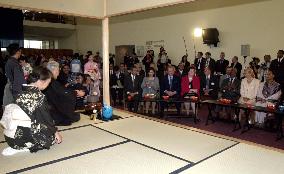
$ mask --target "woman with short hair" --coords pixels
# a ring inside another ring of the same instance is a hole
[[[143,97],[148,96],[156,96],[160,87],[159,86],[159,80],[156,76],[155,78],[155,70],[153,68],[149,68],[148,75],[146,78],[145,76],[141,85],[142,91],[143,89],[142,95]],[[156,102],[152,102],[152,113],[154,116],[155,112]],[[147,114],[149,109],[150,103],[151,102],[146,102],[146,112]]]

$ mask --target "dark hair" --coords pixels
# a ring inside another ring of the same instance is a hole
[[[156,73],[154,68],[152,67],[150,67],[147,72],[147,76],[148,74],[151,70],[155,73],[153,75],[154,77]]]
[[[276,75],[277,73],[274,69],[270,68],[268,68],[268,71],[272,72],[272,73],[275,77],[275,73]]]
[[[92,55],[92,51],[87,51],[87,55],[88,54]]]
[[[27,58],[23,56],[19,56],[21,57],[17,60],[19,61],[23,61],[27,62]]]
[[[210,52],[206,52],[205,55],[207,55],[211,56],[211,53]]]
[[[17,52],[18,51],[22,48],[19,47],[19,44],[15,43],[11,44],[7,47],[7,50],[10,56],[14,56]]]
[[[46,68],[41,66],[40,67],[34,68],[31,74],[29,74],[29,76],[27,80],[27,82],[28,84],[37,82],[39,80],[46,80],[51,78],[52,77],[52,73]]]
[[[114,66],[113,70],[115,71],[119,71],[119,67],[118,66]]]
[[[280,53],[284,54],[284,50],[280,50],[277,52],[282,52]]]
[[[197,53],[202,55],[200,56],[203,56],[203,52],[199,52]]]

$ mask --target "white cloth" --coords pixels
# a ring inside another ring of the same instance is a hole
[[[10,104],[6,106],[5,107],[4,112],[2,118],[0,122],[3,125],[4,129],[4,135],[8,136],[6,137],[14,138],[16,131],[18,126],[26,127],[30,128],[31,126],[31,121],[29,117],[18,105],[14,104]]]
[[[259,89],[260,80],[259,82],[259,80],[255,78],[249,83],[248,84],[247,78],[244,78],[241,82],[241,87],[240,92],[241,96],[239,100],[239,103],[244,103],[243,98],[246,97],[244,98],[249,98],[249,99],[248,103],[253,104],[255,103],[256,96]]]

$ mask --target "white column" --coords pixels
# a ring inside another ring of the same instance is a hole
[[[110,105],[110,97],[109,80],[109,18],[107,17],[103,19],[102,24],[102,30],[103,38],[102,36],[103,54],[103,102],[108,105]]]

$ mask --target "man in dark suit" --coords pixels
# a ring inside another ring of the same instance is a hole
[[[137,112],[138,110],[138,101],[141,95],[141,87],[142,79],[137,75],[138,71],[139,70],[135,67],[132,67],[131,69],[131,73],[127,75],[125,75],[124,80],[124,87],[128,102],[128,110],[130,111]]]
[[[206,64],[205,58],[201,57],[203,56],[203,53],[202,52],[198,52],[197,57],[198,58],[195,58],[194,63],[196,70],[196,74],[199,76],[201,76],[202,72],[203,73],[205,66],[205,62]]]
[[[211,99],[216,100],[218,97],[218,92],[219,86],[218,77],[212,74],[211,69],[208,67],[206,67],[204,71],[204,74],[201,78],[201,96],[205,99]]]
[[[226,73],[226,69],[229,64],[229,61],[225,59],[225,53],[223,52],[221,52],[220,57],[220,59],[216,61],[215,67],[215,71],[218,76],[224,75]]]
[[[233,101],[233,102],[237,102],[240,96],[240,91],[241,81],[236,77],[237,71],[236,69],[232,69],[230,76],[230,78],[225,79],[222,84],[221,87],[221,91],[222,95],[221,97],[225,99],[229,99]]]
[[[181,85],[180,79],[179,77],[174,75],[174,67],[170,66],[168,66],[167,71],[167,75],[165,75],[162,81],[162,84],[160,89],[161,95],[162,96],[166,95],[170,97],[171,98],[176,98],[176,99],[180,97]],[[161,102],[161,116],[165,115],[164,114],[164,108],[168,106],[167,105],[165,102]],[[180,111],[181,105],[180,103],[175,103],[175,105],[177,110],[177,114],[180,115]]]
[[[116,66],[114,68],[115,73],[113,73],[110,77],[111,96],[113,101],[114,106],[116,106],[116,100],[118,97],[119,101],[119,105],[122,105],[123,95],[124,76],[124,74],[120,72],[119,68],[120,67]]]
[[[275,76],[275,80],[281,85],[282,93],[284,93],[284,52],[283,50],[279,50],[277,54],[277,59],[272,60],[270,67],[270,69],[274,72]]]
[[[187,72],[186,71],[183,63],[179,63],[177,71],[175,72],[175,76],[176,75],[181,78],[183,76],[187,75]]]
[[[51,82],[48,87],[44,90],[44,93],[50,106],[50,114],[54,120],[55,124],[55,125],[62,126],[66,126],[70,125],[74,122],[76,122],[80,120],[80,114],[75,112],[76,106],[76,97],[81,97],[85,95],[84,91],[80,90],[75,91],[66,88],[56,80],[58,76],[59,72],[59,65],[56,61],[51,61],[47,63],[47,67],[51,72],[53,76],[53,78]]]
[[[241,63],[238,62],[238,58],[239,57],[235,56],[232,58],[231,68],[232,66],[232,68],[237,70],[237,75],[236,76],[239,80],[241,77],[242,66]]]
[[[206,52],[205,55],[205,67],[209,67],[212,74],[214,74],[215,70],[215,63],[216,63],[214,59],[212,58],[211,57],[211,53],[210,52]]]

